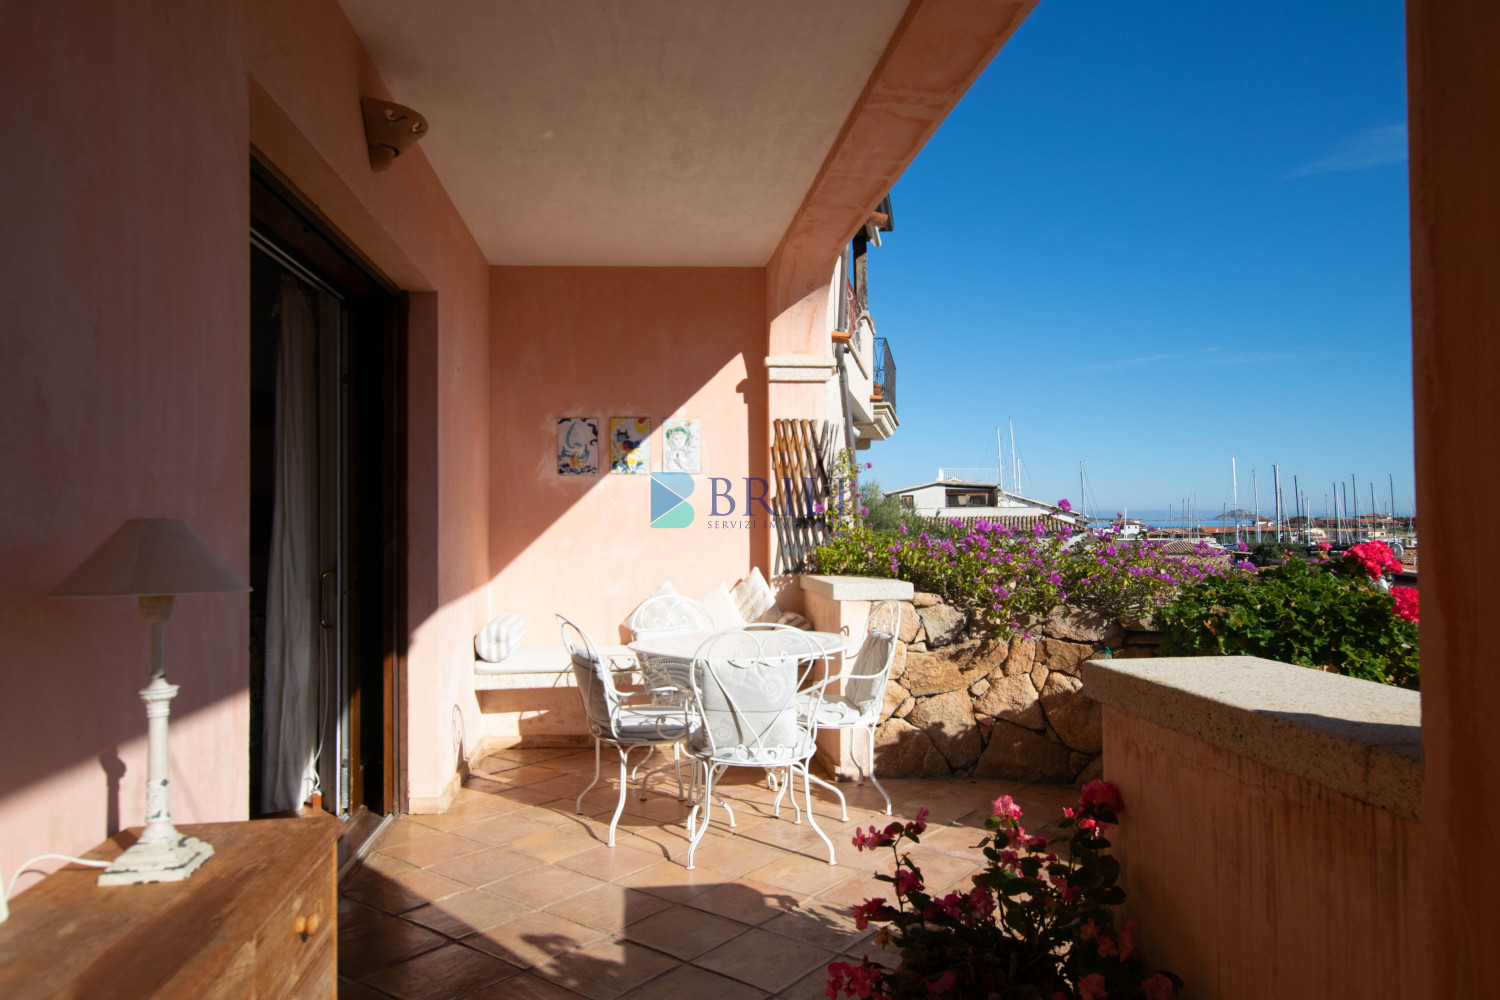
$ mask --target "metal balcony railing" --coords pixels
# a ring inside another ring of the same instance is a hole
[[[886,337],[875,337],[874,342],[874,383],[881,387],[881,401],[890,406],[894,412],[896,405],[896,365]]]

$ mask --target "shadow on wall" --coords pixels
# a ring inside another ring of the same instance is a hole
[[[126,765],[114,748],[101,753],[98,759],[106,778],[107,794],[105,839],[113,836],[120,831],[120,791],[121,781],[127,771]]]

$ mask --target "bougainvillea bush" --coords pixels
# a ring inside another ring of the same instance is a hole
[[[1401,568],[1382,541],[1356,546],[1339,560],[1325,556],[1311,562],[1289,557],[1282,565],[1264,568],[1254,575],[1216,578],[1187,587],[1156,613],[1155,620],[1165,630],[1162,652],[1172,655],[1251,655],[1331,670],[1345,675],[1412,688],[1419,687],[1418,646],[1418,604],[1414,588],[1395,587],[1389,594],[1380,586],[1386,574]]]
[[[927,890],[920,867],[902,847],[919,841],[926,828],[924,809],[914,822],[858,832],[853,841],[860,850],[891,850],[895,873],[875,876],[890,886],[891,896],[869,899],[853,908],[858,928],[878,924],[877,944],[900,948],[900,966],[891,970],[864,957],[858,966],[843,962],[830,963],[826,996],[884,1000],[930,1000],[935,997],[969,1000],[1097,1000],[1112,998],[1167,1000],[1179,992],[1182,982],[1172,973],[1148,970],[1137,951],[1133,923],[1117,930],[1111,908],[1124,900],[1117,861],[1107,853],[1110,844],[1104,835],[1125,808],[1117,787],[1097,780],[1084,786],[1078,809],[1068,809],[1059,825],[1070,835],[1056,844],[1021,827],[1022,811],[1008,795],[996,799],[980,845],[987,865],[972,877],[970,888],[935,897]]]
[[[898,578],[912,582],[917,589],[937,594],[968,615],[971,630],[994,632],[1003,638],[1027,632],[1029,626],[1062,603],[1114,617],[1125,613],[1144,614],[1170,598],[1181,585],[1250,568],[1248,563],[1234,562],[1205,544],[1186,554],[1171,554],[1165,542],[1123,539],[1114,529],[1080,532],[1063,523],[1050,531],[1040,523],[1025,531],[982,520],[969,527],[956,520],[943,521],[944,530],[917,530],[904,522],[893,531],[877,530],[856,519],[833,522],[831,539],[812,553],[813,572]]]

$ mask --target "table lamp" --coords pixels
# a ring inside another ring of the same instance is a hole
[[[243,592],[251,589],[179,518],[129,519],[51,593],[57,597],[137,596],[141,615],[152,627],[152,675],[149,684],[140,691],[148,719],[148,754],[146,825],[139,839],[99,875],[98,885],[113,885],[185,880],[214,852],[211,845],[176,831],[170,819],[168,729],[170,702],[180,688],[165,681],[162,661],[164,624],[172,610],[175,595],[190,593]]]

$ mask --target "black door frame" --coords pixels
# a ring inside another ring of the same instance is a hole
[[[344,515],[356,522],[362,546],[351,543],[349,661],[351,717],[358,716],[360,747],[351,747],[351,804],[379,805],[378,812],[398,812],[406,800],[403,690],[406,667],[406,553],[407,297],[365,261],[263,162],[251,157],[251,242],[275,247],[278,262],[344,299],[350,311],[350,330],[359,327],[365,342],[378,336],[378,350],[349,351],[351,401],[349,427],[363,426],[364,436],[345,435],[352,468]],[[372,781],[361,761],[362,751],[374,747],[378,733],[379,782]],[[369,438],[367,424],[378,420],[379,437]],[[372,690],[380,694],[374,705],[367,696]]]

